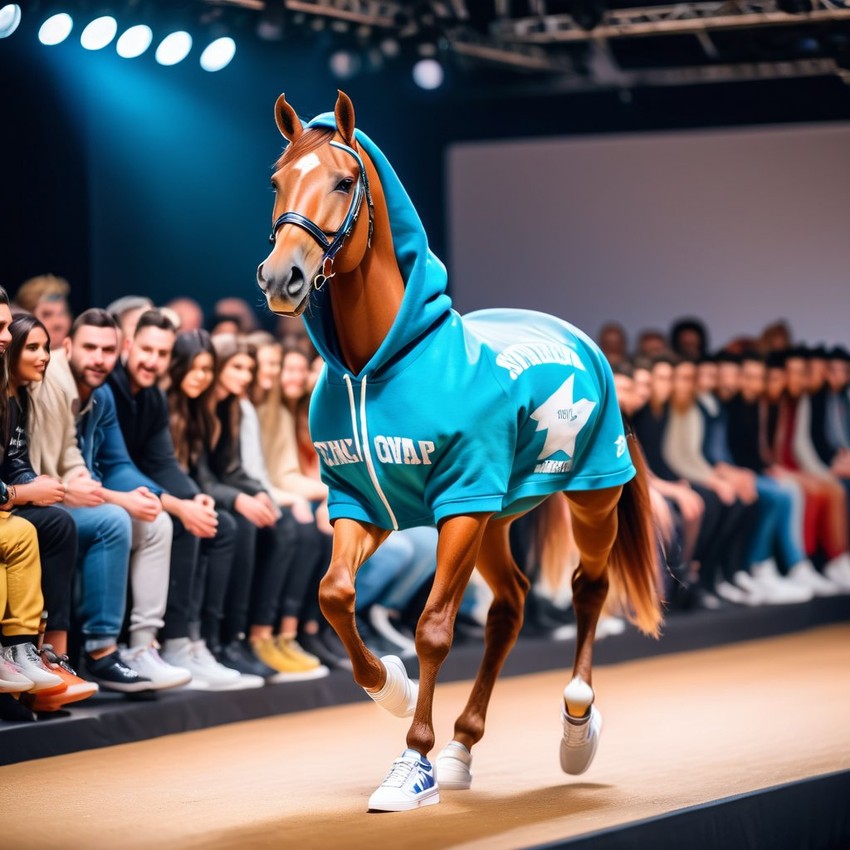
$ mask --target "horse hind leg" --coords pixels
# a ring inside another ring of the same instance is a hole
[[[518,636],[523,620],[524,601],[530,585],[514,561],[510,551],[508,535],[511,519],[492,521],[485,532],[476,566],[495,595],[487,616],[484,654],[468,702],[455,723],[453,740],[442,750],[436,761],[437,776],[441,788],[451,790],[469,789],[471,782],[471,748],[483,737],[487,710],[495,683],[504,663]]]
[[[576,650],[571,680],[564,690],[562,716],[564,732],[560,749],[561,768],[568,774],[576,775],[586,772],[594,758],[601,729],[601,716],[593,705],[595,695],[592,686],[592,651],[597,623],[609,589],[607,567],[618,529],[617,505],[623,488],[616,487],[600,490],[571,492],[566,494],[570,507],[574,537],[580,553],[579,565],[572,578],[573,603],[577,624]]]

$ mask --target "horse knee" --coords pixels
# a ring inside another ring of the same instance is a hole
[[[583,608],[601,608],[607,596],[609,588],[609,580],[607,572],[603,571],[597,575],[586,572],[583,562],[575,572],[572,579],[573,597],[573,606],[577,611]]]
[[[439,665],[444,661],[451,647],[453,634],[453,624],[449,622],[445,614],[438,614],[437,612],[426,609],[420,618],[416,631],[415,642],[417,654],[421,660],[426,660],[431,663]]]
[[[353,615],[355,608],[355,588],[347,569],[343,570],[334,570],[333,565],[320,583],[319,590],[319,602],[322,613],[329,622],[336,620],[343,616]]]

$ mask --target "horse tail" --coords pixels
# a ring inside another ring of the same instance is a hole
[[[630,432],[627,437],[630,456],[637,473],[624,487],[617,507],[618,531],[609,560],[611,587],[615,600],[619,602],[628,619],[647,635],[658,638],[663,618],[661,604],[661,578],[657,563],[657,543],[653,520],[648,484],[649,476],[646,462],[636,437]]]

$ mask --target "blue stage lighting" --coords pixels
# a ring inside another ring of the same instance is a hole
[[[200,58],[200,64],[203,69],[209,72],[219,71],[228,65],[235,55],[236,47],[235,41],[229,37],[221,37],[210,43],[203,51]]]
[[[112,16],[101,16],[92,21],[86,26],[81,34],[80,40],[81,44],[85,49],[94,51],[101,49],[108,45],[114,38],[117,32],[117,22]]]
[[[0,8],[0,38],[4,38],[13,34],[20,24],[21,16],[21,9],[19,4],[6,4]]]
[[[138,57],[146,51],[152,42],[152,32],[149,26],[143,25],[130,26],[119,38],[116,45],[116,50],[119,56],[128,59]]]
[[[46,45],[57,45],[66,39],[71,32],[73,27],[73,22],[71,16],[66,13],[59,13],[53,15],[45,20],[39,29],[38,37],[41,42]]]
[[[191,50],[192,44],[192,39],[188,32],[182,31],[177,31],[170,34],[161,41],[156,50],[155,56],[157,63],[168,66],[176,64],[183,60]]]

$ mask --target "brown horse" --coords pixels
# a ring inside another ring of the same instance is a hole
[[[577,640],[572,676],[563,693],[561,764],[566,773],[583,773],[595,754],[602,719],[593,705],[592,649],[597,621],[610,588],[628,615],[644,633],[658,636],[661,616],[645,466],[633,436],[624,437],[619,419],[616,457],[635,466],[616,485],[570,489],[571,460],[546,461],[534,471],[564,484],[503,511],[496,503],[478,502],[468,513],[456,506],[433,513],[439,530],[436,575],[415,635],[420,674],[418,691],[395,658],[378,659],[362,642],[355,625],[355,577],[359,568],[401,522],[380,485],[392,474],[423,470],[440,453],[434,441],[368,436],[366,369],[397,324],[411,273],[409,259],[397,257],[395,224],[378,168],[355,130],[354,109],[348,97],[340,91],[333,116],[306,129],[282,94],[275,105],[276,124],[289,143],[274,172],[273,248],[258,270],[258,282],[273,312],[285,315],[307,314],[308,324],[322,322],[345,374],[336,389],[350,401],[350,415],[336,417],[334,427],[346,428],[346,439],[318,442],[324,476],[330,486],[334,531],[332,561],[320,587],[321,609],[350,654],[355,681],[374,699],[397,716],[413,716],[405,751],[370,800],[370,809],[396,811],[439,802],[439,789],[470,787],[471,748],[483,737],[487,707],[499,672],[518,635],[529,583],[510,554],[509,527],[516,517],[548,496],[567,499],[580,562],[572,578]],[[469,700],[455,723],[453,740],[436,759],[436,780],[426,757],[435,744],[431,708],[438,672],[450,649],[457,610],[474,566],[494,592],[487,620],[484,654]],[[509,386],[523,369],[557,368],[579,377],[592,371],[579,359],[596,357],[584,336],[583,348],[542,348],[503,379]],[[340,471],[356,470],[362,486],[373,488],[382,499],[382,520],[367,521],[354,495],[333,503]],[[558,408],[557,415],[575,428],[569,454],[579,455],[575,438],[596,402],[584,400]],[[593,360],[607,404],[611,405],[610,369]],[[428,402],[427,388],[420,389],[421,413],[439,401]],[[324,393],[317,390],[312,406],[323,405]],[[558,358],[566,365],[539,367]],[[572,394],[573,376],[565,382]]]

